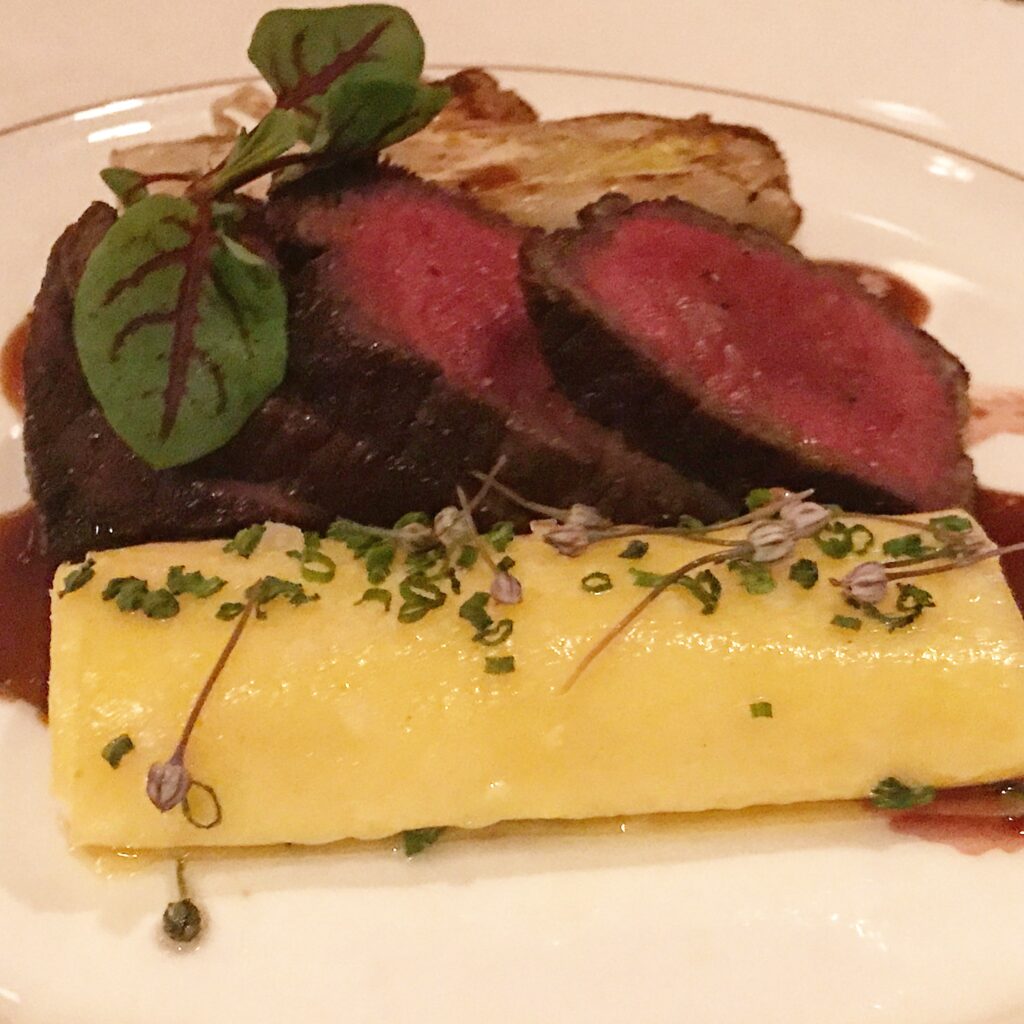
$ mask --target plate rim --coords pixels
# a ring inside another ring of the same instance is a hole
[[[817,105],[729,87],[711,85],[663,76],[574,68],[542,64],[451,62],[427,62],[426,69],[449,72],[478,67],[491,72],[563,75],[586,79],[642,84],[710,94],[818,116],[863,128],[929,148],[960,159],[969,161],[1016,182],[1024,184],[1024,172],[969,150],[908,130],[849,113]],[[74,118],[78,114],[132,99],[153,100],[218,87],[228,88],[263,81],[257,73],[190,82],[138,92],[131,96],[117,96],[60,110],[0,127],[0,140],[37,128]]]

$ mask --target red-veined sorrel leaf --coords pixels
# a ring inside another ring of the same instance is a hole
[[[450,99],[450,90],[442,86],[426,86],[416,82],[397,81],[371,66],[363,66],[332,85],[324,99],[324,108],[310,147],[312,152],[329,154],[340,158],[361,156],[381,149],[416,132],[432,119]]]
[[[212,194],[220,194],[263,173],[263,168],[273,160],[293,147],[299,138],[298,118],[291,110],[273,109],[249,132],[243,131],[237,138],[232,149],[220,167],[203,179],[203,186]]]
[[[250,59],[275,91],[278,108],[297,112],[302,136],[307,142],[312,140],[325,106],[325,96],[331,87],[358,68],[369,65],[381,69],[391,81],[417,83],[422,70],[424,57],[423,41],[411,17],[401,8],[388,5],[367,4],[320,10],[301,9],[272,11],[263,16],[256,27],[248,52]]]
[[[80,361],[90,387],[111,426],[141,458],[158,469],[190,462],[226,443],[283,377],[286,357],[286,297],[275,269],[215,228],[211,202],[156,195],[135,202],[109,230],[90,258],[75,297],[74,334]]]

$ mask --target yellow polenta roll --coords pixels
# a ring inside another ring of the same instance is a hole
[[[504,819],[586,817],[863,797],[885,776],[944,787],[1024,774],[1024,626],[995,560],[920,579],[935,601],[912,625],[893,631],[851,609],[826,577],[843,575],[904,529],[870,520],[874,551],[834,561],[805,539],[792,558],[771,567],[776,586],[769,594],[749,594],[738,572],[715,566],[723,591],[712,615],[680,587],[665,592],[563,693],[564,683],[581,658],[645,594],[630,569],[663,574],[712,549],[689,539],[653,536],[642,559],[621,559],[625,541],[595,543],[579,558],[564,557],[536,537],[516,538],[507,549],[525,591],[520,605],[487,607],[489,615],[514,622],[512,634],[491,648],[474,639],[475,628],[458,610],[464,600],[490,586],[491,574],[482,559],[461,574],[461,595],[448,594],[446,603],[413,622],[399,621],[402,556],[384,584],[395,602],[358,601],[369,586],[365,565],[341,543],[325,540],[320,551],[338,565],[331,582],[304,584],[319,600],[296,606],[282,599],[266,606],[266,619],[251,618],[198,720],[184,759],[193,777],[216,789],[223,820],[209,831],[195,828],[178,809],[161,814],[145,796],[147,768],[170,757],[196,697],[235,624],[214,614],[263,575],[299,581],[300,563],[285,550],[303,546],[299,531],[273,526],[248,560],[223,549],[223,542],[156,544],[95,554],[94,579],[54,602],[50,704],[54,789],[65,806],[71,843],[119,847],[323,843],[347,837],[372,838],[430,825],[482,826]],[[101,595],[111,578],[135,576],[161,588],[171,565],[225,579],[227,584],[211,598],[181,594],[179,614],[161,620],[122,610]],[[796,558],[814,559],[822,579],[809,590],[788,578]],[[114,770],[100,754],[109,741],[126,733],[135,745]],[[863,619],[856,632],[832,621],[845,615]]]

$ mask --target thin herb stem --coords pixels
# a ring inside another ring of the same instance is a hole
[[[909,566],[951,557],[953,554],[949,548],[943,548],[932,553],[914,558],[900,559],[885,562],[881,563],[885,569],[902,568]]]
[[[507,455],[502,454],[485,476],[475,472],[473,476],[482,481],[482,485],[473,498],[468,507],[464,509],[464,513],[471,517],[482,502],[491,488],[496,486],[496,478],[508,461]]]
[[[246,625],[255,607],[255,598],[250,597],[247,601],[237,620],[230,636],[194,703],[184,726],[180,741],[168,762],[182,764],[186,747],[199,716],[217,680],[221,674],[237,644]]]
[[[744,545],[736,545],[728,552],[720,552],[710,553],[693,560],[665,576],[590,649],[570,675],[560,692],[564,694],[568,692],[586,670],[610,645],[619,636],[663,593],[689,573],[705,565],[725,562],[732,554],[740,555]]]
[[[655,527],[639,525],[622,525],[600,530],[589,531],[589,539],[591,543],[634,536],[676,536],[693,539],[698,542],[714,546],[731,547],[736,543],[732,541],[709,537],[690,528],[674,527]]]
[[[569,510],[531,501],[497,480],[492,480],[492,487],[509,500],[527,510],[549,517],[564,519],[569,515]],[[486,481],[487,477],[478,472],[471,474],[479,480]]]
[[[814,489],[809,489],[802,492],[788,494],[784,497],[765,504],[741,516],[688,531],[688,535],[696,536],[710,532],[718,532],[722,530],[740,526],[764,519],[788,505],[805,500],[813,495]]]
[[[176,859],[175,873],[179,899],[183,900],[189,898],[189,890],[186,882],[185,869],[185,862],[186,858],[179,855]]]
[[[456,487],[456,492],[459,503],[465,517],[467,525],[477,546],[480,553],[493,573],[497,574],[499,570],[486,545],[481,538],[472,515],[470,503],[464,490],[461,485]]]
[[[888,579],[892,581],[942,573],[962,568],[993,557],[1000,557],[1017,552],[1024,551],[1024,541],[1006,547],[992,548],[948,562],[942,565],[923,569],[919,571],[908,571],[888,574]]]

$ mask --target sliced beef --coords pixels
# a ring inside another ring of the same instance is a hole
[[[505,454],[504,481],[538,501],[562,505],[578,501],[593,504],[618,521],[670,521],[686,509],[703,516],[722,514],[728,507],[717,493],[626,447],[620,436],[580,416],[554,388],[518,284],[518,252],[526,231],[460,197],[405,175],[390,173],[341,187],[320,181],[296,194],[272,199],[266,217],[282,250],[299,254],[289,262],[291,306],[289,373],[291,382],[348,435],[366,439],[360,474],[323,476],[316,483],[318,498],[337,508],[353,502],[352,488],[366,488],[374,506],[391,498],[388,516],[411,507],[433,508],[452,500],[453,485]]]
[[[972,503],[974,488],[972,465],[962,448],[961,431],[967,412],[967,374],[961,364],[932,338],[890,312],[842,273],[813,265],[793,249],[754,229],[738,228],[685,202],[672,200],[635,204],[612,194],[582,213],[579,228],[531,238],[523,249],[523,279],[531,310],[542,331],[544,351],[558,383],[584,413],[623,433],[628,442],[736,499],[754,486],[816,487],[821,498],[866,511],[925,510]]]
[[[578,415],[552,388],[516,280],[520,232],[431,187],[388,178],[330,199],[291,198],[275,202],[272,219],[290,259],[287,275],[292,319],[287,378],[227,446],[190,465],[156,472],[135,456],[107,424],[81,373],[71,329],[72,299],[88,257],[116,216],[109,207],[96,203],[56,242],[36,304],[25,359],[26,406],[25,443],[31,491],[42,513],[48,549],[58,558],[73,559],[92,549],[160,540],[226,535],[251,522],[272,519],[320,529],[338,515],[387,526],[410,508],[436,509],[453,501],[455,485],[476,486],[470,471],[488,468],[502,452],[510,458],[508,481],[546,502],[593,502],[618,519],[661,521],[685,511],[712,516],[724,510],[724,502],[708,488],[689,484],[671,469],[628,450],[617,436]],[[514,511],[494,505],[495,517]]]

